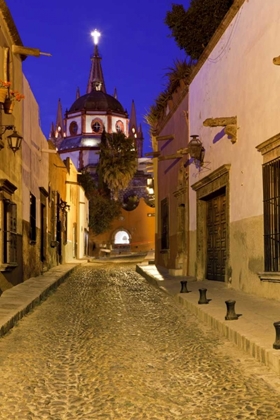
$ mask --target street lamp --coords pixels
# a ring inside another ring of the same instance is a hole
[[[13,133],[8,136],[7,137],[8,144],[14,153],[18,150],[20,149],[23,138],[23,137],[19,135],[15,129],[15,126],[11,125],[0,125],[1,129],[0,136],[0,151],[3,147],[4,149],[4,144],[2,140],[2,135],[8,130],[13,130]]]
[[[188,145],[189,153],[191,157],[192,158],[198,161],[202,164],[203,164],[204,157],[205,153],[205,149],[203,146],[201,141],[200,140],[198,135],[190,135],[191,139]]]

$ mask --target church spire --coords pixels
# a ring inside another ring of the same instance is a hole
[[[94,42],[94,53],[91,59],[92,62],[90,72],[87,88],[87,93],[89,93],[94,90],[99,90],[105,93],[106,93],[106,90],[104,78],[101,63],[101,56],[99,55],[98,46],[98,40],[101,35],[96,29],[90,34],[93,36]]]
[[[60,98],[58,101],[57,115],[56,119],[56,123],[55,130],[56,128],[56,133],[55,137],[63,137],[64,133],[64,124],[62,106]]]
[[[134,100],[132,100],[131,113],[130,112],[129,130],[129,136],[135,138],[137,137],[137,127],[136,112]]]
[[[130,117],[129,126],[129,137],[134,139],[135,144],[137,151],[138,158],[141,158],[143,155],[143,136],[141,124],[139,128],[138,128],[137,124],[136,115],[136,110],[134,100],[132,102]]]
[[[55,137],[55,129],[54,124],[52,121],[49,135],[49,139],[54,139]]]

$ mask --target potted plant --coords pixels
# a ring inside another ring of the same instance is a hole
[[[20,94],[18,91],[10,90],[9,89],[9,93],[5,100],[4,105],[4,111],[6,114],[10,114],[12,113],[15,102],[16,101],[20,102],[23,98],[24,100],[24,95]]]
[[[8,90],[11,84],[10,82],[6,82],[0,79],[0,103],[4,103],[6,98],[8,95]]]

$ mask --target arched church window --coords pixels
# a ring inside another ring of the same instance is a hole
[[[75,135],[77,135],[78,131],[78,126],[76,122],[77,121],[72,121],[70,124],[69,128],[70,134],[74,136]]]
[[[103,129],[103,125],[101,120],[99,119],[94,119],[91,124],[91,127],[94,133],[99,134],[101,133]]]
[[[122,121],[118,120],[116,123],[116,131],[119,132],[119,133],[124,131],[124,126]]]

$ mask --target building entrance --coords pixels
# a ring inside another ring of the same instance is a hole
[[[206,217],[207,239],[207,253],[206,278],[209,280],[225,281],[226,251],[226,237],[227,239],[226,230],[226,194],[225,187],[210,196],[206,203]]]

